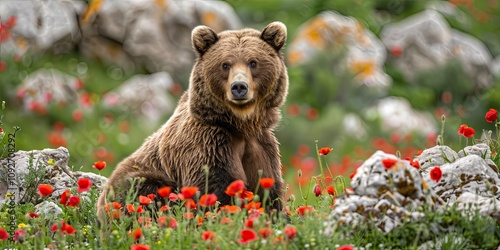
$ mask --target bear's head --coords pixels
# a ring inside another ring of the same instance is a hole
[[[192,45],[197,56],[197,60],[191,75],[190,99],[194,98],[203,103],[215,112],[224,113],[230,112],[240,119],[246,120],[264,113],[268,110],[281,106],[285,99],[288,89],[288,78],[286,68],[281,50],[285,44],[287,33],[285,24],[279,22],[272,22],[261,31],[253,29],[247,29],[217,33],[207,26],[198,26],[192,32]]]

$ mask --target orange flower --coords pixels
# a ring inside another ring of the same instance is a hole
[[[188,219],[192,219],[194,218],[194,214],[191,212],[184,212],[183,214],[183,218]]]
[[[250,211],[250,210],[255,209],[259,209],[261,206],[261,202],[256,202],[253,201],[249,202],[249,203],[245,205],[245,208]]]
[[[497,110],[496,110],[492,108],[490,108],[490,110],[486,113],[485,118],[487,122],[491,123],[497,120],[498,118],[498,114]]]
[[[141,195],[139,197],[139,203],[142,205],[149,205],[151,203],[151,199],[145,196]]]
[[[274,184],[274,179],[272,178],[261,178],[260,183],[261,186],[265,189],[270,189]]]
[[[196,209],[197,207],[197,206],[193,199],[190,199],[186,200],[186,201],[184,205],[187,209]]]
[[[245,186],[244,182],[241,180],[236,180],[229,184],[225,192],[228,195],[232,197],[233,197],[240,193],[244,191]]]
[[[131,245],[130,250],[150,250],[150,246],[149,245],[137,244],[133,244],[135,245]]]
[[[440,168],[440,167],[437,166],[435,167],[430,171],[430,175],[431,179],[437,182],[439,182],[442,176],[442,172]]]
[[[398,160],[393,158],[384,158],[386,159],[382,159],[382,163],[385,169],[387,170],[391,168],[396,164]]]
[[[231,205],[226,205],[224,206],[223,206],[219,208],[221,212],[225,212],[229,214],[233,214],[241,211],[241,208],[237,206]]]
[[[332,186],[328,186],[326,189],[328,194],[334,196],[335,194],[335,188]]]
[[[171,191],[171,187],[167,186],[160,188],[157,190],[158,195],[163,198],[168,197],[170,195]]]
[[[201,196],[199,200],[199,205],[205,207],[214,206],[216,204],[217,200],[217,196],[214,194],[205,194]]]
[[[40,184],[38,187],[38,194],[41,196],[46,196],[50,195],[53,191],[53,187],[51,185],[47,184]]]
[[[329,154],[332,150],[333,149],[326,147],[324,147],[320,149],[319,148],[318,153],[321,155],[325,155]]]
[[[134,241],[137,241],[140,237],[141,239],[142,233],[142,232],[141,228],[137,228],[133,233]]]
[[[92,167],[99,170],[100,171],[106,167],[106,162],[102,161],[97,161],[97,163],[96,161]]]
[[[307,205],[309,206],[299,206],[296,210],[296,212],[300,214],[302,216],[306,216],[313,212],[314,211],[315,211],[314,207]]]
[[[80,178],[77,182],[78,186],[77,191],[80,193],[89,191],[92,185],[92,183],[89,179],[85,178]]]
[[[175,218],[171,217],[163,216],[159,216],[157,220],[158,225],[163,228],[166,228],[167,226],[173,229],[177,227],[177,222]]]
[[[182,195],[181,199],[189,199],[193,198],[196,193],[197,191],[198,193],[198,187],[192,186],[188,186],[190,187],[184,187],[181,189],[181,193]]]
[[[253,230],[249,229],[245,229],[240,231],[241,238],[237,240],[240,244],[245,244],[258,239],[257,237],[257,233]]]
[[[244,190],[241,194],[240,192],[239,198],[243,199],[247,199],[249,201],[253,200],[254,195],[253,192],[246,190]]]
[[[210,241],[214,239],[215,235],[216,234],[212,231],[205,231],[203,232],[201,237],[203,241]]]
[[[284,236],[285,234],[287,238],[291,240],[296,236],[297,232],[296,228],[293,226],[287,226],[284,230]]]
[[[265,239],[272,235],[273,234],[273,230],[269,228],[264,228],[260,230],[259,229],[259,234],[261,237],[261,238]]]

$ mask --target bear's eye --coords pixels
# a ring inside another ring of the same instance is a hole
[[[223,63],[222,66],[223,71],[224,70],[228,70],[230,67],[230,65],[226,63]]]
[[[257,66],[257,62],[255,61],[251,61],[250,63],[250,67],[253,68],[255,68]]]

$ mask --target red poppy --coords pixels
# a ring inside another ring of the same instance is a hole
[[[311,212],[315,211],[314,207],[307,205],[309,206],[299,206],[296,210],[296,212],[300,214],[302,216],[306,216],[310,214]]]
[[[77,191],[80,192],[80,193],[89,191],[92,185],[92,183],[89,179],[85,178],[80,178],[77,183],[78,185]]]
[[[245,227],[249,228],[253,228],[254,224],[254,220],[249,218],[249,219],[245,221]]]
[[[249,203],[245,205],[245,208],[250,211],[252,209],[259,209],[261,207],[261,203],[260,202],[256,202],[253,201],[249,202]]]
[[[99,170],[100,171],[106,167],[106,162],[102,161],[97,161],[97,163],[96,161],[92,167]]]
[[[430,178],[435,181],[438,182],[439,182],[442,176],[442,172],[440,168],[440,167],[437,166],[433,168],[430,172]]]
[[[76,231],[73,226],[70,225],[65,223],[64,221],[61,227],[61,231],[67,234],[74,234]]]
[[[241,238],[237,240],[240,244],[245,244],[258,239],[257,237],[257,233],[254,230],[250,229],[244,229],[240,231]]]
[[[296,236],[297,232],[296,228],[293,226],[287,226],[284,230],[284,234],[285,234],[287,238],[291,240]]]
[[[160,227],[165,228],[168,226],[168,227],[173,228],[177,227],[177,220],[176,222],[175,218],[164,216],[160,216],[159,218],[158,216],[157,222]]]
[[[7,67],[7,66],[6,62],[2,61],[0,61],[0,73],[5,72],[5,71]],[[0,133],[2,132],[0,129]]]
[[[357,173],[357,170],[355,170],[355,171],[351,173],[349,177],[350,177],[351,181]]]
[[[139,203],[142,205],[149,205],[151,203],[151,199],[145,196],[141,195],[139,197]]]
[[[333,149],[326,147],[324,147],[320,149],[319,148],[318,153],[321,155],[325,155],[329,154],[332,150]]]
[[[42,196],[46,196],[50,195],[53,191],[53,187],[51,185],[47,184],[40,184],[38,187],[38,194]]]
[[[261,238],[265,239],[272,235],[273,234],[273,230],[269,228],[264,228],[260,230],[259,229],[259,234],[261,237]]]
[[[399,160],[392,158],[384,158],[386,159],[382,159],[382,163],[385,169],[387,170],[394,166],[397,162]]]
[[[186,200],[185,204],[184,204],[187,209],[196,209],[197,207],[197,206],[193,199],[189,199],[187,200]]]
[[[225,212],[229,214],[233,214],[241,211],[241,208],[239,206],[231,205],[226,205],[224,206],[223,206],[219,208],[221,212]]]
[[[0,128],[0,133],[4,132],[3,131],[3,128],[1,126]]]
[[[193,198],[196,193],[197,191],[198,193],[198,187],[192,186],[187,186],[189,187],[184,187],[181,189],[182,199],[189,199]]]
[[[141,228],[137,228],[133,233],[133,236],[135,241],[141,238],[142,234],[142,232]]]
[[[15,242],[23,242],[27,234],[23,229],[18,229],[14,234],[13,238]]]
[[[315,185],[315,186],[313,190],[316,197],[320,196],[322,192],[320,185]]]
[[[69,198],[69,200],[67,206],[74,207],[78,206],[81,200],[79,196],[73,195]]]
[[[463,134],[466,138],[470,138],[473,137],[475,132],[473,128],[472,127],[468,127],[464,129],[464,133]]]
[[[343,245],[337,248],[335,249],[338,250],[355,250],[354,246],[350,245]]]
[[[79,121],[83,120],[83,116],[84,116],[82,111],[77,109],[75,110],[74,110],[72,115],[73,121],[77,122],[81,122]]]
[[[272,178],[261,178],[260,183],[261,186],[265,189],[270,189],[274,184],[274,179]]]
[[[7,240],[9,238],[9,234],[8,233],[5,229],[1,228],[0,229],[0,240]]]
[[[171,187],[167,186],[160,188],[157,190],[158,195],[162,198],[168,197],[170,195],[171,191]]]
[[[235,196],[243,191],[245,187],[244,182],[241,180],[236,180],[229,184],[225,191],[226,194],[232,197]]]
[[[214,194],[205,194],[201,196],[199,200],[199,205],[205,207],[214,206],[216,204],[217,200],[217,196]]]
[[[334,196],[335,194],[335,188],[332,186],[328,186],[326,189],[328,194]]]
[[[498,114],[497,110],[496,110],[492,108],[490,108],[490,110],[486,113],[485,118],[487,122],[491,123],[497,120],[498,118]]]
[[[38,218],[39,216],[40,215],[34,212],[29,212],[28,215],[30,218]]]
[[[391,47],[390,50],[391,55],[395,57],[400,57],[402,55],[403,51],[402,47],[397,45],[395,45]]]
[[[156,196],[155,194],[148,194],[147,197],[148,198],[152,200],[153,200],[157,197]]]
[[[458,132],[456,133],[459,135],[463,135],[464,133],[465,128],[469,127],[465,124],[462,124],[459,128]]]
[[[150,250],[150,246],[149,245],[139,244],[133,244],[135,245],[131,245],[130,250]]]
[[[212,231],[208,231],[208,230],[202,233],[201,237],[203,241],[210,241],[214,239],[215,235],[216,234]]]
[[[65,205],[67,205],[69,199],[71,195],[71,194],[70,190],[66,190],[61,194],[60,203],[60,204]]]

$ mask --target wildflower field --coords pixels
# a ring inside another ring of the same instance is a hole
[[[90,39],[110,30],[122,35],[109,36],[90,47],[85,41],[58,43],[47,49],[43,39],[30,37],[22,28],[34,26],[41,27],[38,35],[56,28],[43,26],[51,19],[29,19],[20,10],[6,15],[7,11],[0,3],[0,243],[0,249],[348,249],[500,249],[500,122],[497,111],[500,107],[500,4],[495,1],[461,0],[437,1],[333,0],[221,1],[231,7],[221,15],[215,10],[196,17],[203,9],[189,10],[189,3],[212,1],[177,1],[183,8],[169,9],[175,1],[135,1],[143,9],[123,13],[136,15],[122,33],[99,26],[122,16],[105,17],[106,11],[122,10],[103,6],[134,1],[84,0],[71,2],[79,33],[63,36],[74,40],[90,30]],[[272,21],[280,21],[287,25],[288,39],[284,49],[290,85],[281,121],[275,132],[279,142],[286,189],[283,212],[268,209],[268,192],[276,180],[261,177],[257,190],[246,190],[241,179],[231,183],[224,192],[233,198],[230,205],[221,206],[207,188],[185,187],[176,190],[166,186],[153,193],[138,197],[130,190],[124,205],[114,202],[106,203],[104,223],[97,218],[96,205],[104,179],[109,176],[117,164],[136,149],[169,118],[180,96],[188,87],[192,49],[189,44],[172,48],[174,52],[189,51],[180,58],[174,53],[158,77],[167,83],[158,90],[140,84],[155,85],[151,60],[165,57],[160,53],[148,57],[140,54],[132,59],[131,53],[123,53],[127,47],[145,41],[154,49],[163,48],[150,38],[127,41],[119,39],[133,30],[132,24],[147,23],[140,31],[155,27],[153,21],[174,21],[175,26],[161,26],[173,42],[188,41],[192,24],[214,24],[231,18],[230,10],[243,27],[259,28]],[[404,39],[407,44],[391,44],[383,41],[384,28],[412,18],[420,13],[437,19],[416,40]],[[37,163],[32,150],[66,150],[69,155],[64,167],[55,157]],[[21,202],[8,191],[12,175],[22,176],[23,197]],[[15,172],[13,156],[32,154],[25,172]],[[463,33],[474,37],[473,47],[460,47],[462,39],[450,38]],[[72,177],[60,185],[58,174],[47,175],[49,167]],[[124,85],[137,82],[143,87],[120,92]],[[79,171],[97,178],[72,176]],[[377,43],[382,50],[369,50]],[[480,54],[485,51],[488,56],[462,56]],[[345,27],[334,27],[343,20]],[[264,189],[263,198],[255,194]],[[163,94],[159,101],[152,95]],[[353,53],[361,45],[362,53]],[[330,17],[337,22],[325,22]]]

